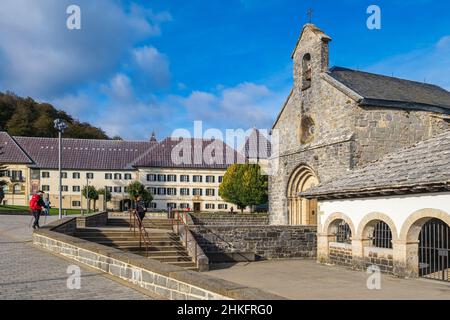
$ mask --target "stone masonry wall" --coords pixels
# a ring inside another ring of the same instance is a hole
[[[264,214],[202,214],[190,213],[193,221],[196,225],[213,225],[215,226],[220,225],[229,226],[234,225],[238,226],[251,225],[269,225],[269,219],[268,215]]]
[[[287,202],[287,192],[289,180],[292,174],[300,165],[305,164],[309,166],[317,175],[319,182],[324,182],[340,175],[350,169],[353,163],[352,156],[354,146],[352,141],[343,139],[342,142],[326,144],[315,148],[306,148],[296,153],[284,156],[280,158],[279,170],[277,175],[269,177],[269,201],[270,223],[273,225],[286,225],[288,221]]]
[[[437,114],[423,111],[410,111],[388,108],[360,108],[356,109],[355,128],[355,163],[360,165],[377,160],[383,155],[394,152],[400,149],[411,146],[417,142],[429,139],[437,134],[450,130],[450,122],[445,120]]]
[[[336,243],[330,243],[329,250],[329,262],[333,264],[340,265],[348,267],[352,267],[352,249],[351,245]]]
[[[364,259],[366,268],[372,265],[378,266],[383,273],[390,273],[390,274],[394,273],[393,249],[383,249],[367,247],[365,250],[365,255]]]
[[[77,220],[77,228],[96,227],[102,227],[107,225],[109,213],[107,212],[102,212],[100,213],[94,214],[87,216],[78,217]]]
[[[259,259],[307,258],[316,258],[317,246],[316,227],[307,227],[303,226],[299,227],[253,226],[194,226],[191,230],[205,253],[230,252],[254,252]]]

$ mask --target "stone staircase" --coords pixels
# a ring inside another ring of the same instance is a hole
[[[178,266],[191,270],[197,270],[197,266],[185,248],[178,235],[172,231],[172,220],[162,219],[145,219],[144,223],[150,238],[151,244],[148,253],[149,258],[165,263]],[[109,219],[107,227],[101,228],[91,228],[77,229],[75,236],[88,241],[130,252],[143,256],[148,256],[144,244],[141,249],[139,245],[139,231],[133,232],[127,219]]]
[[[144,224],[145,228],[154,229],[168,230],[172,231],[173,220],[171,219],[144,219]],[[108,227],[115,227],[130,228],[130,223],[128,218],[111,218],[109,219],[108,220]]]

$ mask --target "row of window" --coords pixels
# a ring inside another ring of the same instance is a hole
[[[125,192],[127,192],[127,187],[106,187],[107,190],[112,193],[112,192],[117,193],[122,193],[122,189]],[[49,185],[42,185],[41,190],[45,192],[49,192],[51,191]],[[72,186],[72,192],[81,192],[81,187],[79,186]],[[69,186],[62,185],[64,186],[61,187],[62,191],[63,192],[69,192]]]
[[[148,187],[147,190],[153,195],[162,195],[177,196],[178,192],[177,188],[162,188]],[[192,191],[192,195],[195,196],[204,196],[202,195],[211,196],[216,196],[216,189],[214,189],[208,188],[204,190],[200,188],[193,188]],[[190,196],[191,194],[191,189],[189,188],[180,188],[179,190],[179,194],[182,196]]]
[[[22,171],[18,170],[2,170],[4,171],[0,171],[0,177],[8,177],[13,182],[22,182],[23,180],[23,175]]]
[[[187,203],[181,203],[177,205],[176,203],[167,203],[167,209],[190,209],[190,205]],[[216,208],[216,206],[215,204],[207,203],[205,205],[205,209],[208,210],[215,210]],[[228,210],[228,205],[226,204],[219,204],[217,207],[218,210]],[[157,203],[151,203],[151,208],[153,209],[157,209]]]
[[[148,174],[147,177],[147,181],[152,182],[177,182],[178,178],[178,176],[173,174],[165,175],[167,174]],[[205,176],[205,180],[202,175],[193,175],[192,178],[192,182],[197,183],[202,183],[204,179],[206,183],[215,183],[216,181],[216,177],[211,175]],[[191,180],[191,176],[189,175],[180,175],[179,178],[180,182],[190,182]],[[222,184],[223,176],[219,176],[218,178],[217,176],[217,181]]]
[[[223,179],[223,176],[218,176],[218,177],[211,175],[204,176],[200,175],[192,175],[192,179],[190,175],[182,175],[178,176],[173,174],[147,174],[147,181],[152,182],[178,182],[178,178],[180,182],[188,182],[201,183],[204,181],[207,183],[216,183],[214,182],[222,183]],[[126,173],[127,174],[115,173],[105,173],[104,177],[106,181],[107,180],[122,180],[122,178],[125,180],[132,180],[132,174]],[[41,174],[41,177],[47,179],[51,177],[51,173],[47,171],[43,171]],[[77,172],[72,172],[72,179],[81,179],[81,173]],[[94,179],[94,173],[86,173],[85,178],[90,180]],[[61,173],[63,179],[68,179],[68,174],[66,171]]]
[[[8,193],[12,192],[14,194],[18,194],[23,192],[22,187],[20,184],[15,184],[12,189],[9,187],[10,186],[6,184],[2,186],[4,193]]]
[[[370,238],[372,247],[391,249],[393,248],[392,239],[392,233],[389,225],[382,221],[379,221],[374,227],[371,233]],[[338,220],[336,223],[336,233],[335,231],[336,238],[336,242],[341,243],[352,244],[352,235],[350,227],[344,220]]]
[[[105,180],[122,180],[122,176],[124,180],[132,180],[132,174],[127,173],[122,175],[121,173],[114,173],[116,174],[109,173],[105,173],[105,177],[104,175]],[[73,172],[72,175],[72,179],[81,179],[81,174],[78,172]],[[42,172],[41,175],[42,178],[50,178],[51,173],[49,172]],[[85,174],[86,179],[94,179],[94,173],[86,173],[86,176]],[[61,174],[63,179],[67,179],[68,177],[68,173],[66,172],[62,172]]]
[[[212,197],[216,196],[216,189],[208,188],[204,190],[200,188],[192,188],[192,193],[190,188],[179,188],[179,194],[182,196],[189,196],[192,194],[194,196],[201,196],[206,195],[204,196]],[[153,195],[160,195],[164,196],[166,195],[170,196],[174,196],[178,195],[178,191],[177,188],[158,188],[148,187],[147,190]],[[126,187],[117,186],[113,187],[107,186],[106,189],[111,193],[122,193],[122,191],[126,193],[128,191]],[[81,192],[81,186],[72,186],[71,191],[75,193]],[[50,192],[51,190],[50,185],[42,185],[41,190],[45,192]],[[69,192],[69,186],[63,185],[62,188],[62,192]]]
[[[180,204],[174,203],[167,203],[166,208],[174,210],[175,209],[190,209],[190,204],[188,203],[178,203]],[[217,209],[215,204],[206,203],[205,205],[205,209],[208,210],[213,210]],[[228,205],[226,204],[218,204],[217,207],[218,210],[228,210]],[[72,207],[81,207],[81,201],[72,201]],[[158,204],[154,202],[153,202],[149,204],[149,208],[152,209],[158,209]],[[166,209],[164,208],[159,208],[162,209]]]

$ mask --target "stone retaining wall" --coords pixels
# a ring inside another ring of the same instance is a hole
[[[230,252],[253,252],[257,255],[257,259],[309,258],[315,258],[317,251],[317,238],[316,236],[317,228],[312,226],[300,226],[296,227],[290,226],[194,226],[191,230],[205,253]]]
[[[190,213],[193,222],[197,225],[230,226],[259,225],[269,225],[269,216],[261,214],[210,214],[196,214]]]
[[[187,238],[187,251],[190,256],[193,257],[196,262],[197,266],[199,272],[204,272],[209,271],[209,260],[208,256],[204,253],[203,248],[198,244],[197,240],[189,229],[186,230],[184,225],[179,225],[179,231],[174,225],[174,232],[180,231],[177,233],[180,237],[180,241],[184,243],[186,242],[186,236]]]
[[[108,212],[104,212],[96,214],[95,214],[88,216],[77,217],[77,226],[78,228],[97,227],[103,227],[107,225],[108,221]]]
[[[157,261],[87,241],[62,233],[66,231],[71,233],[76,224],[76,218],[66,218],[50,224],[33,233],[33,241],[34,245],[64,256],[127,281],[133,286],[137,286],[167,299],[176,300],[279,300],[283,298],[263,291],[223,280],[210,277],[200,273],[183,269],[179,267],[161,263]]]

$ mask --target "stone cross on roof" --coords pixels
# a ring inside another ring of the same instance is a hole
[[[312,19],[314,11],[312,8],[309,8],[307,12],[308,18],[308,20],[310,24],[312,23]]]

